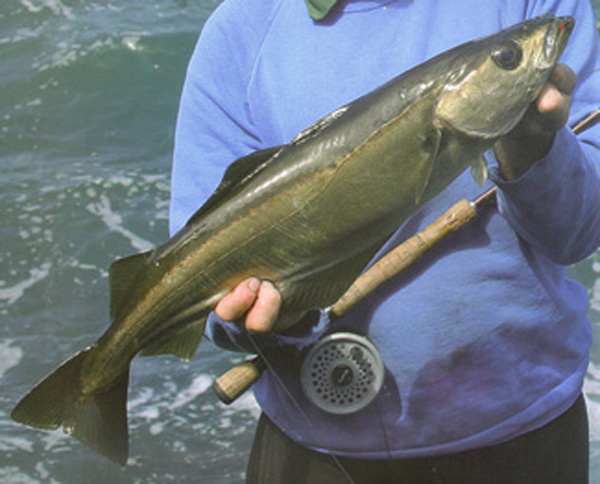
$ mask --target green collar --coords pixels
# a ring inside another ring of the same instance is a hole
[[[336,4],[338,0],[305,0],[307,5],[310,16],[315,20],[320,20],[324,18],[328,14],[332,7]]]

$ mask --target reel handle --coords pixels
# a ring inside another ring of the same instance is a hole
[[[236,400],[258,380],[262,372],[266,368],[266,364],[261,357],[257,356],[232,368],[218,378],[213,383],[213,389],[219,400],[226,404],[231,404]]]

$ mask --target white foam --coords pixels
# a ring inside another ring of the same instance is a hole
[[[16,450],[26,452],[33,452],[33,442],[24,438],[14,437],[7,435],[0,435],[0,451],[4,453]]]
[[[43,443],[45,451],[50,451],[55,452],[66,451],[70,449],[72,442],[72,438],[68,434],[63,431],[59,430],[53,431],[45,431],[42,433],[40,433],[40,441]]]
[[[232,427],[232,423],[231,418],[225,417],[223,418],[221,418],[218,424],[218,427],[222,429],[227,429]]]
[[[600,440],[600,367],[594,363],[590,362],[585,380],[584,381],[583,390],[586,400],[588,413],[590,440],[595,442]]]
[[[19,347],[12,347],[13,340],[8,340],[0,341],[0,378],[2,378],[5,372],[9,369],[18,365],[23,357],[23,350]]]
[[[172,410],[185,406],[199,396],[206,392],[212,385],[212,376],[205,374],[201,374],[195,378],[187,389],[181,392],[177,393],[175,400],[169,407]]]
[[[39,484],[42,482],[27,475],[22,472],[15,466],[7,466],[5,467],[0,467],[0,481],[2,482],[16,484]]]
[[[152,388],[147,387],[138,391],[134,398],[130,398],[128,401],[128,409],[131,410],[137,409],[149,403],[154,396],[154,392]]]
[[[150,241],[138,236],[128,229],[124,227],[122,217],[114,211],[111,206],[110,201],[105,195],[101,195],[98,202],[88,204],[86,208],[93,214],[99,216],[109,229],[122,235],[129,240],[133,248],[140,251],[144,251],[152,249],[155,246]]]
[[[163,432],[166,425],[164,422],[156,422],[151,425],[149,429],[149,433],[152,435],[158,435]]]
[[[127,37],[123,37],[122,42],[124,46],[128,49],[132,51],[137,51],[142,49],[139,45],[141,38],[140,36],[125,36]]]
[[[46,8],[50,10],[56,15],[64,16],[69,19],[75,19],[71,9],[63,4],[60,0],[40,0],[36,1],[30,0],[20,0],[21,5],[23,5],[29,12],[33,13],[37,13],[41,11]]]
[[[590,441],[595,442],[600,442],[600,402],[590,399],[586,394],[586,402],[588,415],[589,425],[589,431]]]
[[[29,270],[29,276],[27,279],[23,280],[12,286],[0,288],[0,300],[4,300],[9,304],[13,304],[21,298],[25,294],[26,290],[30,288],[48,276],[52,267],[51,262],[45,262],[38,268],[33,268]]]
[[[163,174],[142,174],[141,177],[144,182],[148,184],[155,184],[159,189],[168,190],[169,188],[169,180],[167,176]]]
[[[46,463],[42,462],[38,462],[35,466],[36,471],[40,477],[42,479],[46,482],[57,482],[52,477],[50,472],[46,469],[44,465]]]
[[[98,271],[103,272],[103,269],[95,265],[91,264],[83,263],[75,258],[71,258],[66,261],[66,265],[70,267],[82,270],[89,271]]]
[[[596,311],[600,312],[600,279],[597,279],[594,284],[594,285],[591,290],[590,301],[590,307]]]
[[[108,181],[104,185],[106,188],[111,187],[115,185],[120,185],[125,187],[129,187],[133,185],[135,181],[131,177],[123,175],[113,175],[108,178]]]
[[[587,370],[588,376],[590,376],[595,379],[600,379],[600,366],[596,365],[594,362],[590,362],[590,363]]]
[[[85,45],[77,43],[58,42],[56,45],[56,51],[52,54],[42,57],[41,61],[37,61],[32,64],[33,67],[41,72],[51,68],[60,67],[64,67],[69,65],[78,59],[83,58],[94,52],[105,50],[113,47],[115,42],[111,37],[103,40],[97,40],[89,45]],[[49,58],[51,62],[46,62]]]
[[[232,403],[226,406],[222,403],[221,405],[226,408],[224,415],[228,415],[231,413],[235,413],[245,411],[249,412],[255,419],[259,418],[261,411],[252,391],[248,391],[245,393]]]

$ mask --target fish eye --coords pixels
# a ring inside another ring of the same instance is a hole
[[[516,42],[506,42],[493,50],[492,57],[496,64],[502,68],[508,70],[515,69],[520,64],[522,57],[522,49]]]

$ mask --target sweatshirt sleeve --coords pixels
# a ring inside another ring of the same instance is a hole
[[[491,178],[498,186],[500,211],[518,234],[522,238],[555,263],[567,265],[577,262],[591,254],[600,244],[600,125],[597,125],[576,136],[568,126],[558,132],[551,150],[543,159],[539,160],[519,179],[509,182],[502,178],[497,167],[491,170]],[[561,60],[575,71],[578,77],[578,85],[573,94],[570,125],[600,107],[600,66],[598,40],[593,13],[589,1],[562,1],[557,7],[559,15],[568,14],[575,17],[576,25],[568,46]],[[551,2],[539,2],[546,10]]]
[[[178,231],[211,194],[218,185],[226,168],[238,158],[263,147],[255,133],[246,102],[246,88],[253,60],[253,50],[257,38],[249,35],[242,41],[243,28],[237,29],[236,15],[231,15],[230,2],[225,2],[214,12],[205,25],[190,61],[181,97],[176,129],[171,185],[170,222],[170,235]]]

